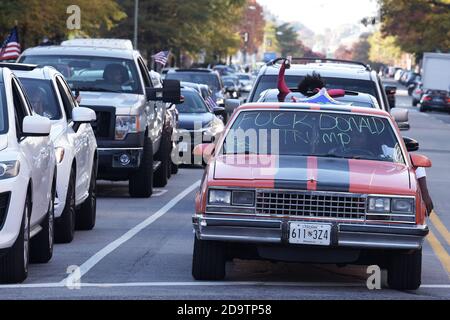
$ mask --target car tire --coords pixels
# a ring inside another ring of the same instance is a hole
[[[30,233],[29,218],[31,215],[32,204],[31,203],[31,195],[28,191],[26,198],[23,213],[21,226],[19,234],[14,244],[3,257],[0,258],[0,283],[5,284],[10,284],[21,283],[28,277],[28,268],[30,255],[29,254],[29,245]]]
[[[419,111],[422,112],[426,112],[427,111],[425,107],[421,105]]]
[[[168,171],[170,170],[169,166],[171,159],[170,154],[170,139],[168,135],[163,134],[161,141],[160,148],[156,156],[156,159],[161,162],[160,167],[156,171],[154,175],[154,187],[161,188],[166,186],[168,182]]]
[[[73,167],[70,173],[70,177],[68,186],[66,199],[65,206],[63,211],[61,217],[55,219],[55,243],[70,243],[73,241],[75,230],[76,209],[75,206],[75,192],[76,176]]]
[[[412,104],[414,107],[417,107],[418,103],[419,102],[415,99],[413,99]]]
[[[179,174],[178,173],[179,169],[179,165],[176,164],[172,162],[171,165],[171,170],[173,175]]]
[[[52,257],[53,253],[54,237],[54,211],[55,189],[55,182],[52,188],[52,193],[48,211],[46,215],[42,225],[41,224],[42,229],[30,242],[30,263],[46,263],[50,261]]]
[[[199,240],[195,235],[192,268],[192,275],[195,280],[224,280],[226,273],[225,267],[226,265],[226,257],[223,243],[214,241],[207,241]]]
[[[422,263],[422,250],[417,250],[412,253],[401,253],[395,254],[391,257],[390,262],[388,268],[388,284],[391,289],[400,290],[416,290],[420,287],[421,283]]]
[[[137,172],[133,173],[129,180],[129,193],[131,197],[136,198],[148,198],[152,196],[153,190],[153,147],[151,139],[149,137],[145,137],[144,144],[144,150],[143,159],[140,167]]]
[[[89,194],[87,198],[76,212],[75,221],[75,226],[76,230],[87,231],[94,229],[96,223],[97,195],[97,163],[95,160],[91,172],[91,178],[89,188]]]

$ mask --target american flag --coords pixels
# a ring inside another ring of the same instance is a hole
[[[21,51],[21,47],[19,41],[19,37],[17,27],[14,27],[9,35],[3,43],[0,50],[0,60],[13,60],[17,59],[20,55]]]
[[[170,51],[162,51],[152,56],[154,58],[155,62],[163,66],[164,67],[167,63]]]
[[[212,97],[213,96],[209,96],[206,98],[206,102],[211,109],[217,108],[218,106],[216,102]]]

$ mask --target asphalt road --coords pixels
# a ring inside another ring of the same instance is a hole
[[[450,234],[450,205],[449,201],[450,175],[450,115],[435,112],[423,114],[411,107],[411,100],[403,89],[398,95],[398,106],[410,108],[411,131],[404,134],[420,140],[421,151],[432,159],[434,166],[429,172],[429,184],[435,203],[437,215],[430,222],[432,233],[425,243],[423,259],[423,286],[415,292],[402,292],[386,289],[370,291],[366,288],[366,268],[351,266],[340,268],[333,266],[234,261],[227,266],[228,270],[226,281],[217,283],[195,282],[191,276],[193,237],[191,218],[194,207],[194,194],[203,170],[194,168],[181,169],[178,175],[171,179],[166,189],[156,191],[154,198],[143,200],[130,199],[127,194],[127,184],[102,182],[99,187],[98,217],[96,230],[89,232],[78,232],[72,245],[56,245],[54,257],[48,265],[30,265],[29,277],[24,284],[12,286],[0,286],[0,299],[202,299],[390,299],[450,299]],[[80,266],[68,279],[68,272]],[[75,280],[81,276],[81,285]]]

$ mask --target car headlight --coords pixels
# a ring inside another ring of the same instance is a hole
[[[61,147],[57,147],[56,149],[55,147],[55,156],[58,164],[62,162],[64,158],[65,153],[65,149]]]
[[[368,207],[368,211],[372,213],[390,213],[391,211],[391,199],[389,198],[384,198],[370,197],[369,200]]]
[[[392,212],[399,213],[413,213],[414,211],[414,200],[412,199],[404,199],[398,198],[400,199],[392,199]]]
[[[116,117],[115,138],[117,140],[124,140],[126,137],[128,133],[136,133],[139,131],[140,127],[139,118],[136,116],[118,116]]]
[[[19,161],[3,161],[1,162],[0,163],[0,180],[7,179],[15,177],[19,174],[20,170],[20,165]]]
[[[209,193],[209,198],[208,203],[212,205],[231,205],[231,195],[232,195],[231,191],[223,190],[210,190]]]

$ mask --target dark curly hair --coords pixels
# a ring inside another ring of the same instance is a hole
[[[313,72],[312,75],[308,74],[298,86],[298,88],[299,92],[308,97],[315,95],[317,92],[316,88],[317,89],[321,89],[325,87],[325,83],[323,79],[321,77],[319,73]]]

